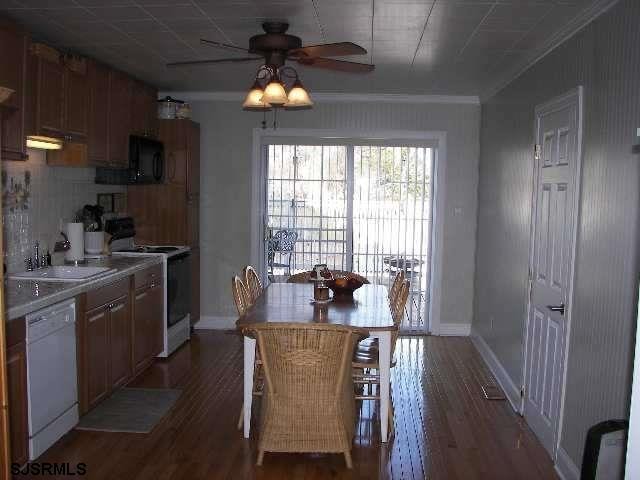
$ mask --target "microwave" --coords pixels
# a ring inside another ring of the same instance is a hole
[[[162,183],[164,180],[164,147],[162,142],[146,137],[131,135],[129,141],[129,170],[131,183],[140,184],[145,184]]]
[[[134,184],[150,184],[163,183],[165,176],[165,170],[164,147],[162,142],[146,137],[131,135],[129,138],[129,163],[128,168],[117,169],[111,168],[96,168],[96,183],[101,184],[131,185]]]

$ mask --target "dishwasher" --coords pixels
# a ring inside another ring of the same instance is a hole
[[[78,402],[76,348],[76,328],[75,301],[70,299],[26,316],[28,417],[30,460],[34,460],[77,424],[79,419]]]

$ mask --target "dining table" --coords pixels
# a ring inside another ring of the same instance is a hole
[[[346,326],[357,332],[378,339],[380,394],[380,422],[381,442],[386,443],[388,439],[388,427],[390,392],[391,349],[392,333],[397,327],[394,323],[389,305],[387,288],[382,285],[365,284],[354,292],[352,296],[335,296],[328,302],[315,302],[313,299],[314,283],[273,283],[266,287],[254,303],[236,322],[236,327],[243,332],[250,331],[252,325],[266,323],[322,323]],[[245,438],[249,438],[252,406],[254,365],[256,353],[256,340],[249,335],[244,334],[244,368],[243,387],[244,409],[243,433]]]

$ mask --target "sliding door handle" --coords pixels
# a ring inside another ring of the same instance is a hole
[[[564,315],[565,311],[565,307],[564,303],[561,304],[556,306],[552,305],[547,305],[547,308],[551,311],[560,313],[560,315]]]

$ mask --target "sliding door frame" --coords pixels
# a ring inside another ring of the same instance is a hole
[[[442,283],[444,226],[445,200],[445,179],[447,144],[447,134],[443,131],[353,130],[303,129],[282,128],[276,129],[254,128],[253,133],[252,164],[251,172],[250,263],[254,265],[262,279],[266,282],[267,278],[265,267],[264,229],[267,206],[267,193],[266,182],[267,174],[266,149],[268,144],[279,138],[316,138],[324,141],[331,140],[355,142],[382,141],[417,143],[423,142],[425,147],[432,147],[434,156],[433,185],[434,192],[432,209],[433,213],[431,239],[432,251],[430,269],[429,302],[425,303],[427,323],[426,331],[437,336],[440,332],[441,290]],[[351,172],[351,188],[353,188],[353,172]],[[349,188],[349,178],[347,178],[347,188]]]

